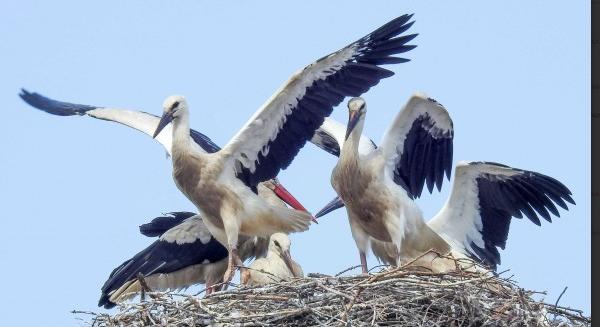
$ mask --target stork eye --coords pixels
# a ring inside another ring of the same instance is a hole
[[[177,101],[173,103],[170,109],[171,110],[173,110],[178,107],[180,103],[178,102],[180,101]]]
[[[366,104],[363,102],[360,106],[360,108],[358,109],[363,110],[364,109]]]
[[[281,247],[278,241],[275,240],[274,243],[277,247],[281,248]]]

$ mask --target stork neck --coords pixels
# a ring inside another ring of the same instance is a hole
[[[340,154],[340,159],[344,159],[350,156],[354,157],[357,156],[360,140],[360,136],[361,136],[364,124],[364,118],[359,121],[351,132],[347,140],[345,140]]]
[[[270,247],[269,246],[266,257],[271,258],[278,258],[282,259],[281,256],[278,251]]]
[[[189,148],[190,136],[190,132],[189,121],[187,112],[183,112],[182,114],[173,120],[173,151],[175,151]]]

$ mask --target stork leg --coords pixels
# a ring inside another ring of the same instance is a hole
[[[366,254],[369,249],[369,236],[365,230],[361,227],[354,215],[349,209],[348,211],[348,217],[351,229],[352,235],[359,251],[360,258],[362,270],[362,275],[368,275],[368,269],[367,265]]]
[[[239,259],[237,248],[233,247],[235,248],[230,249],[229,253],[227,270],[225,272],[223,279],[225,286],[232,280],[235,273],[236,267],[237,266],[242,266],[243,264],[240,258]]]
[[[365,252],[361,251],[359,251],[360,260],[361,262],[362,272],[364,275],[368,275],[368,270],[366,256]]]
[[[246,269],[240,273],[240,283],[245,286],[247,285],[250,279],[250,271]]]
[[[206,284],[205,297],[206,297],[212,294],[221,290],[223,285],[222,282],[221,278],[215,279],[210,278],[212,279],[207,279]]]
[[[214,283],[211,281],[207,281],[206,286],[205,296],[211,295],[214,291]]]
[[[221,209],[221,215],[224,229],[226,234],[229,253],[228,260],[228,265],[223,278],[224,285],[224,289],[227,289],[228,284],[234,277],[236,266],[243,266],[243,262],[239,259],[237,244],[238,246],[238,234],[241,227],[236,217],[237,213],[230,208],[232,207],[224,205]]]

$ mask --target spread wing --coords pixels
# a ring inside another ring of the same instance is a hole
[[[422,94],[416,94],[410,98],[405,107],[401,110],[384,136],[380,148],[386,161],[386,167],[394,177],[394,181],[405,189],[411,198],[420,197],[426,181],[429,192],[432,192],[434,185],[440,190],[442,185],[444,172],[449,180],[451,174],[453,147],[453,123],[446,109],[436,101]]]
[[[334,107],[341,103],[346,96],[359,96],[383,79],[392,76],[394,72],[380,67],[380,65],[402,63],[409,60],[393,56],[406,52],[416,47],[408,44],[417,34],[400,36],[414,24],[409,21],[413,15],[404,15],[395,19],[355,42],[314,62],[295,74],[256,112],[239,132],[229,142],[221,152],[228,164],[237,177],[250,187],[254,187],[260,182],[275,177],[281,169],[285,169],[308,140],[312,138],[318,127],[322,125],[325,117],[329,116]]]
[[[51,114],[61,116],[85,115],[95,118],[103,120],[116,122],[135,129],[147,135],[152,136],[160,119],[160,117],[141,111],[128,110],[72,103],[54,100],[33,92],[33,93],[23,89],[19,95],[24,101],[33,107]],[[197,150],[211,153],[216,152],[221,149],[205,135],[194,130],[190,130],[190,137],[195,141],[189,143],[198,145]],[[159,134],[156,139],[165,149],[171,155],[172,134],[171,130],[172,126],[168,125],[165,132]]]
[[[500,262],[500,255],[496,247],[505,248],[512,216],[520,219],[524,215],[537,225],[541,224],[538,215],[551,223],[551,215],[560,216],[555,204],[568,211],[566,202],[575,204],[568,188],[554,178],[532,171],[523,170],[491,162],[463,162],[456,166],[454,186],[451,194],[443,209],[427,224],[454,247],[475,258],[494,269]]]

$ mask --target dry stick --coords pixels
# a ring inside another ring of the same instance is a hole
[[[353,266],[342,271],[334,275],[334,277],[338,277],[343,274],[347,272],[355,269],[361,267],[361,265],[355,265],[357,266]]]
[[[371,322],[371,324],[369,325],[374,326],[377,314],[376,307],[377,306],[373,306],[373,314]]]
[[[321,283],[317,283],[317,285],[325,290],[343,297],[351,301],[354,299],[350,296],[344,293],[334,289],[328,287]]]
[[[372,271],[378,268],[389,267],[393,267],[393,266],[385,264],[379,264],[381,265],[377,265],[369,269],[368,272],[371,273],[371,271]]]
[[[556,309],[561,298],[564,294],[566,291],[568,287],[569,286],[565,286],[565,287],[561,293],[560,294],[555,303],[554,308]]]
[[[354,297],[353,297],[342,315],[342,320],[347,322],[348,324],[347,317],[348,313],[353,306],[356,301],[356,300],[364,288],[359,288],[355,293]]]

